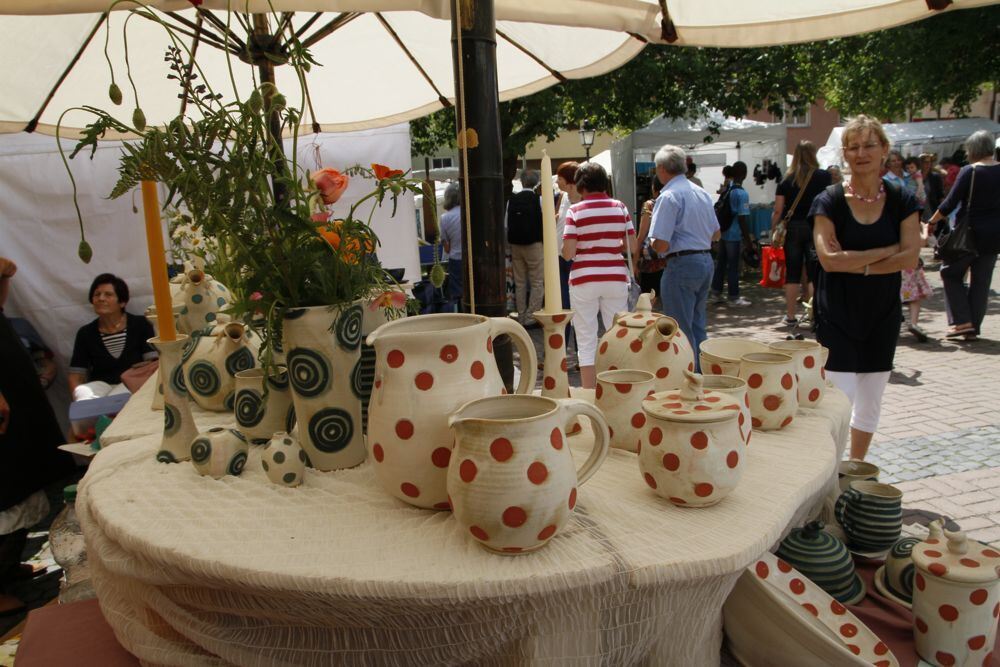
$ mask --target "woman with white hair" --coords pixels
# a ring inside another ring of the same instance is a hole
[[[951,328],[946,336],[954,339],[975,340],[979,335],[986,311],[993,271],[1000,248],[1000,166],[994,158],[995,140],[994,135],[983,129],[972,134],[964,143],[969,164],[962,168],[952,189],[928,222],[931,233],[936,224],[961,205],[959,216],[967,215],[977,254],[945,262],[940,271],[944,287],[947,314]],[[968,287],[964,284],[966,273],[970,273]]]

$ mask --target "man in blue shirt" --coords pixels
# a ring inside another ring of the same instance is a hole
[[[741,185],[747,174],[747,165],[740,160],[732,164],[732,175],[733,181],[727,193],[723,195],[728,201],[732,216],[732,224],[722,234],[719,246],[717,262],[711,288],[714,303],[727,303],[726,299],[722,296],[723,282],[728,278],[728,305],[742,307],[751,305],[750,301],[740,295],[739,290],[741,239],[749,228],[749,220],[750,210],[748,193]]]
[[[715,215],[711,196],[704,190],[690,182],[685,176],[687,169],[685,152],[677,146],[665,145],[654,156],[656,176],[664,186],[654,205],[650,234],[652,248],[668,259],[661,280],[661,297],[665,314],[674,318],[690,341],[695,353],[695,368],[699,369],[698,353],[701,342],[706,339],[706,305],[714,266],[711,256],[711,244],[719,235],[719,225]]]

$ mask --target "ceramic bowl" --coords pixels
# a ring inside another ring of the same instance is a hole
[[[746,354],[757,352],[768,352],[770,348],[766,344],[740,337],[720,337],[705,340],[701,344],[699,353],[702,373],[714,375],[725,375],[738,376],[741,357]]]

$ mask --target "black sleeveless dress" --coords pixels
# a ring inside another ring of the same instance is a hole
[[[862,373],[886,372],[892,369],[902,314],[900,295],[901,273],[866,276],[852,273],[828,272],[821,268],[816,287],[817,340],[830,350],[826,369],[832,371]],[[855,219],[846,200],[842,184],[831,185],[814,199],[809,215],[809,223],[813,225],[816,214],[832,220],[840,247],[845,250],[868,250],[900,243],[901,223],[920,208],[914,196],[886,182],[886,201],[881,216],[872,224],[862,224]]]

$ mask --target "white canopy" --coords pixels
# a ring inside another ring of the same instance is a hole
[[[747,163],[751,173],[757,161],[769,159],[783,169],[786,149],[786,126],[730,117],[715,112],[698,119],[670,119],[658,117],[645,126],[613,144],[611,149],[615,197],[632,207],[636,205],[636,162],[651,162],[656,151],[665,144],[677,145],[691,152],[706,150],[730,153]],[[752,201],[766,199],[765,195],[748,188]],[[710,133],[713,126],[718,129],[718,134]],[[712,190],[707,183],[706,188]]]
[[[893,147],[905,156],[918,155],[926,152],[938,154],[938,158],[951,156],[971,134],[979,130],[987,130],[996,137],[1000,136],[1000,123],[983,118],[965,118],[948,120],[933,120],[916,122],[887,124],[883,126]],[[833,129],[825,145],[817,151],[821,166],[825,167],[831,164],[843,164],[842,142],[843,126]]]

